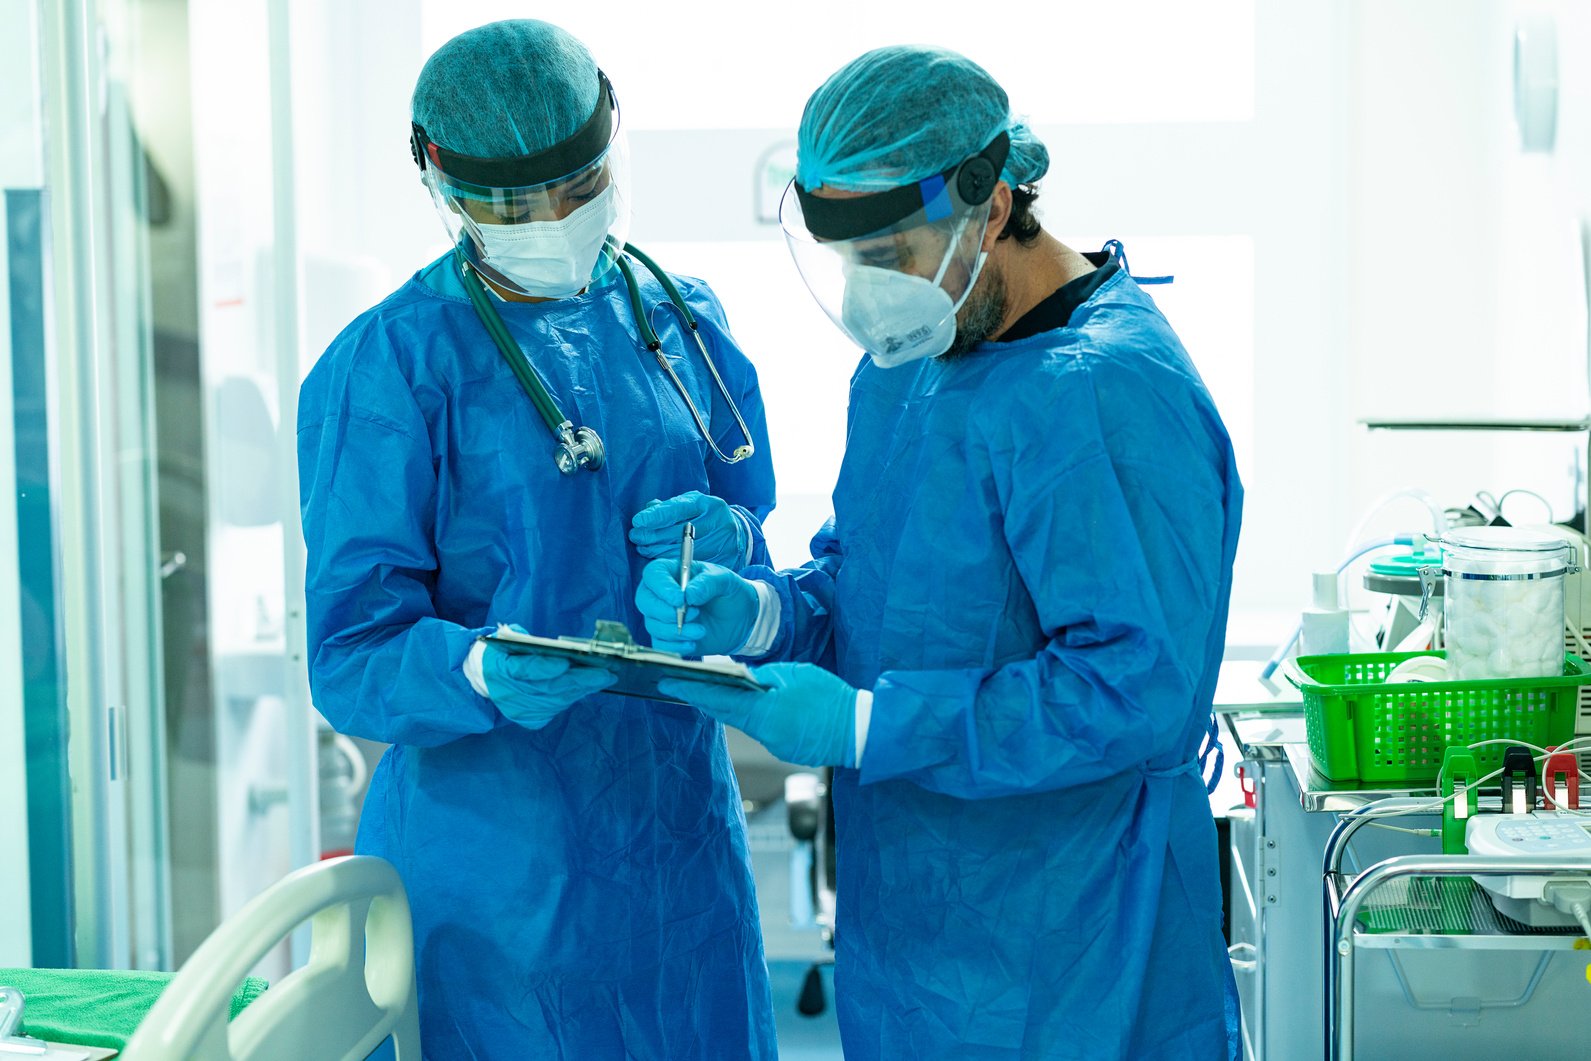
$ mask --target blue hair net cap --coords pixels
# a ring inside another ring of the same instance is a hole
[[[1006,92],[982,67],[952,50],[928,46],[891,46],[867,52],[831,76],[807,101],[798,132],[797,181],[808,191],[824,186],[844,191],[873,192],[908,184],[945,171],[979,151],[1003,131],[1010,133],[1010,153],[1000,179],[1013,186],[1039,180],[1049,168],[1048,151],[1028,127],[1011,116]]]
[[[564,29],[538,20],[506,20],[480,26],[453,37],[427,60],[418,78],[411,102],[412,116],[433,141],[455,153],[484,158],[512,157],[538,153],[572,136],[590,117],[598,99],[597,65],[584,45]]]

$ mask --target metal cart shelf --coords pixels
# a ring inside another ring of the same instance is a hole
[[[1326,1056],[1333,1061],[1353,1061],[1358,1030],[1377,1045],[1380,1055],[1412,1061],[1419,1057],[1507,1056],[1509,1043],[1530,1042],[1533,1059],[1583,1058],[1591,1028],[1591,992],[1585,971],[1591,952],[1579,928],[1530,928],[1497,913],[1484,891],[1470,879],[1477,874],[1541,876],[1591,872],[1591,861],[1454,855],[1405,855],[1382,860],[1356,876],[1344,875],[1341,867],[1350,839],[1382,811],[1430,806],[1430,799],[1384,799],[1345,816],[1327,843],[1324,866]],[[1357,991],[1365,977],[1359,952],[1379,951],[1389,960],[1379,968],[1388,987],[1376,996],[1402,1005],[1393,1018],[1367,1022],[1356,1015]],[[1422,994],[1422,983],[1441,990]],[[1460,1034],[1466,1045],[1456,1049],[1454,1038]]]

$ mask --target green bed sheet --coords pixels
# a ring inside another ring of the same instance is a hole
[[[0,968],[0,985],[22,991],[25,1003],[22,1031],[36,1037],[57,1042],[121,1049],[175,974],[171,973],[119,970],[28,969]],[[267,988],[266,980],[248,977],[232,996],[230,1015],[232,1019]]]

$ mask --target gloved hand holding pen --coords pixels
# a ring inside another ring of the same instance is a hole
[[[731,654],[745,644],[757,620],[761,600],[753,584],[719,564],[693,562],[686,589],[680,589],[678,564],[669,560],[655,560],[647,565],[636,593],[636,604],[643,617],[653,647],[687,656]],[[678,608],[685,607],[684,624],[677,624]]]
[[[629,538],[641,554],[649,559],[666,558],[678,559],[682,528],[687,522],[695,525],[695,558],[738,571],[747,561],[751,540],[745,518],[719,497],[696,491],[691,491],[666,500],[653,500],[633,517]]]

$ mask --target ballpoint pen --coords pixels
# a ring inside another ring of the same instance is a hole
[[[684,526],[681,545],[681,554],[679,576],[679,584],[682,596],[687,586],[689,574],[693,559],[694,535],[694,525],[688,521]],[[686,608],[683,602],[677,609],[677,632],[682,632]]]

